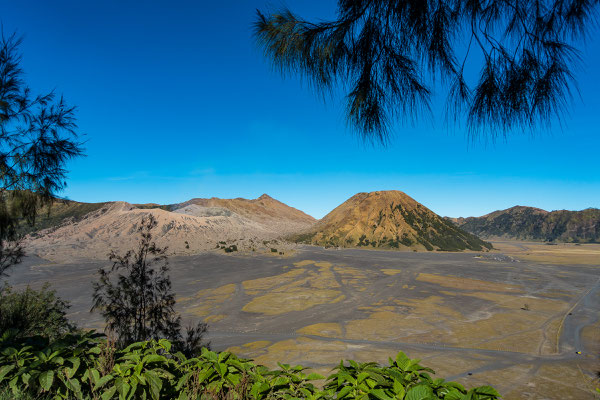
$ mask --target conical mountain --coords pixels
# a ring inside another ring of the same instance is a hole
[[[401,191],[378,191],[369,193],[358,193],[336,208],[303,234],[294,236],[295,241],[326,246],[357,247],[450,251],[471,250],[480,250],[492,248],[490,244],[463,230],[436,214]]]

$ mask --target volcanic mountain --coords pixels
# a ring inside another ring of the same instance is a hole
[[[171,254],[193,254],[214,248],[217,243],[235,243],[237,247],[252,248],[262,246],[264,241],[273,240],[310,227],[317,220],[268,196],[264,195],[256,199],[195,199],[179,204],[161,206],[153,204],[133,205],[125,202],[91,203],[65,202],[52,207],[49,215],[41,214],[39,223],[44,229],[29,233],[25,243],[28,251],[53,261],[69,261],[88,258],[105,259],[111,250],[122,252],[133,248],[139,239],[137,228],[143,217],[151,215],[159,222],[153,233],[154,239],[159,246],[168,246]]]
[[[194,216],[197,212],[204,213],[210,210],[217,212],[220,210],[227,210],[240,216],[264,225],[268,226],[272,229],[283,234],[295,232],[315,223],[317,221],[312,217],[299,210],[289,206],[265,194],[255,199],[250,200],[242,198],[228,199],[214,198],[195,198],[180,204],[169,205],[169,208],[177,212],[183,212]]]
[[[463,230],[433,212],[401,191],[378,191],[369,193],[358,193],[336,208],[316,224],[303,233],[292,237],[292,239],[300,242],[326,246],[355,247],[371,247],[380,248],[451,251],[466,250],[482,250],[491,248],[490,244]]]
[[[465,230],[483,238],[503,238],[523,240],[532,240],[570,242],[600,242],[600,209],[591,208],[580,211],[572,211],[562,210],[549,212],[538,208],[520,206],[516,206],[508,209],[496,211],[480,217],[459,218],[451,219],[456,225]]]

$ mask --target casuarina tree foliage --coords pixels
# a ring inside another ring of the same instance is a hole
[[[185,340],[181,332],[181,319],[174,308],[176,301],[171,285],[166,247],[158,247],[152,240],[151,230],[156,227],[157,221],[153,216],[143,217],[138,229],[140,240],[136,249],[129,251],[122,256],[112,252],[109,257],[113,267],[99,269],[99,281],[94,284],[93,304],[92,311],[100,311],[107,323],[107,330],[115,335],[119,345],[124,346],[140,341],[165,338],[171,340],[177,348],[185,354],[195,354],[203,344],[202,339],[208,325],[200,323],[195,327],[188,328]]]
[[[22,218],[32,225],[35,221],[36,212],[42,205],[52,203],[56,193],[65,188],[66,166],[67,161],[82,154],[81,144],[78,140],[75,112],[75,108],[67,105],[62,97],[57,98],[54,92],[34,96],[24,80],[24,73],[20,66],[21,58],[19,51],[21,40],[16,35],[6,36],[1,32],[0,43],[0,276],[4,275],[7,269],[20,261],[23,254],[15,229],[17,221]]]
[[[466,118],[471,135],[490,134],[492,138],[517,130],[535,128],[563,115],[576,87],[572,72],[580,60],[577,44],[589,34],[597,21],[599,0],[338,0],[337,19],[330,21],[306,21],[287,9],[269,14],[259,12],[255,24],[256,38],[266,55],[280,71],[302,75],[318,89],[327,91],[339,87],[346,93],[348,122],[367,140],[385,143],[389,139],[390,127],[396,118],[414,118],[423,110],[429,110],[434,89],[446,94],[446,114],[454,123]],[[480,71],[475,79],[464,71],[474,67]]]

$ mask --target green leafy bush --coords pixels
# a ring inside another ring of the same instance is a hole
[[[111,344],[96,333],[69,335],[53,342],[40,337],[17,338],[14,331],[7,331],[0,340],[0,389],[21,397],[42,395],[57,399],[77,398],[110,399],[257,399],[297,399],[324,400],[347,399],[412,400],[438,399],[449,400],[492,400],[501,397],[492,387],[484,386],[467,390],[460,384],[431,378],[432,370],[419,365],[418,360],[411,360],[402,352],[385,367],[374,363],[342,362],[326,380],[322,390],[315,383],[326,378],[317,374],[307,374],[304,367],[279,364],[279,369],[271,370],[226,352],[217,353],[204,349],[199,357],[187,358],[180,352],[173,352],[171,343],[166,340],[139,342],[120,350],[111,349]]]
[[[69,307],[69,303],[57,297],[55,291],[49,289],[49,284],[45,283],[40,290],[34,290],[29,287],[21,291],[16,291],[9,286],[4,287],[0,294],[0,333],[10,329],[15,329],[21,337],[40,335],[54,339],[76,328],[69,322],[66,316]]]
[[[447,382],[442,379],[434,379],[430,376],[434,371],[419,364],[419,360],[412,360],[401,351],[394,360],[389,358],[389,366],[381,366],[376,363],[360,363],[350,360],[347,366],[341,361],[336,372],[329,376],[325,385],[323,394],[328,398],[343,399],[370,399],[389,400],[402,399],[409,400],[442,399],[446,400],[479,399],[496,399],[500,397],[499,393],[490,386],[483,386],[467,390],[461,384],[454,382]]]
[[[83,398],[83,394],[94,394],[95,383],[92,379],[100,375],[92,373],[97,364],[98,357],[101,353],[99,335],[90,333],[81,335],[68,335],[51,343],[47,338],[40,337],[18,338],[14,329],[4,332],[0,345],[0,385],[9,387],[15,396],[22,393],[35,394],[52,393],[55,399],[72,398]]]

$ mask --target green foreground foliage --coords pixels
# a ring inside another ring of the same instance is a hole
[[[55,339],[75,330],[76,328],[66,317],[70,304],[57,296],[55,291],[50,289],[49,284],[45,283],[39,291],[28,287],[21,291],[16,291],[10,286],[0,287],[0,333],[10,329],[16,330],[16,337],[28,337],[36,335],[42,335],[51,339]]]
[[[217,353],[204,349],[198,357],[187,358],[181,353],[172,351],[170,342],[164,339],[135,343],[123,349],[116,349],[113,343],[97,333],[70,334],[52,342],[42,337],[17,338],[15,331],[6,331],[0,340],[0,395],[6,396],[9,392],[14,398],[91,399],[291,399],[345,399],[414,400],[437,399],[451,400],[470,399],[492,400],[500,397],[496,390],[488,386],[466,389],[460,384],[432,378],[433,371],[420,365],[418,360],[410,360],[402,351],[384,367],[375,363],[340,362],[328,378],[313,373],[308,374],[304,367],[279,364],[280,369],[272,370],[226,352]]]

